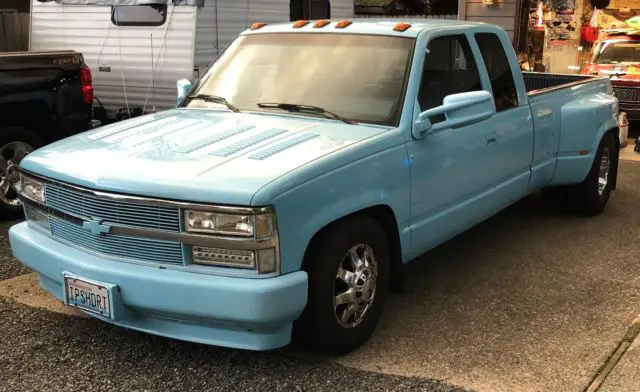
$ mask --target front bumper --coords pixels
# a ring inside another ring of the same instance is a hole
[[[290,342],[292,323],[302,312],[307,302],[307,274],[301,271],[272,278],[256,279],[225,277],[153,267],[101,258],[61,243],[30,228],[24,221],[10,228],[9,237],[14,256],[24,264],[39,274],[42,287],[58,298],[63,299],[63,272],[68,272],[92,280],[117,285],[119,292],[119,298],[115,306],[120,308],[118,312],[121,316],[113,320],[89,313],[93,317],[124,327],[163,336],[200,343],[254,350],[267,350],[285,346]]]

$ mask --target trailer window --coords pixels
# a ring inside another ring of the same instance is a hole
[[[117,26],[160,26],[165,23],[167,16],[167,4],[148,4],[146,5],[128,5],[112,6],[111,19],[113,24]]]

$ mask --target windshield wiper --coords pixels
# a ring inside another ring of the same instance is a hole
[[[207,102],[218,103],[224,105],[232,111],[237,113],[241,111],[236,107],[231,104],[223,97],[215,95],[203,94],[196,94],[194,95],[188,96],[188,98],[193,99],[199,99],[203,100]]]
[[[323,108],[315,106],[284,103],[276,103],[265,102],[256,104],[258,107],[268,109],[279,109],[292,112],[307,112],[320,114],[328,118],[335,119],[339,120],[348,124],[356,124],[356,123],[337,114],[332,112],[330,112]]]

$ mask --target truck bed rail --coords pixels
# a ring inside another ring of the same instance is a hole
[[[527,92],[530,95],[538,95],[558,89],[589,82],[598,78],[597,76],[573,74],[558,74],[550,73],[528,72],[522,72]]]

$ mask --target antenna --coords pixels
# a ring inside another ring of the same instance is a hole
[[[155,98],[156,100],[155,93],[155,69],[154,65],[153,44],[153,33],[150,33],[150,42],[151,62],[152,92],[153,102],[152,109],[152,113],[156,113]]]
[[[120,66],[121,79],[122,79],[125,102],[128,118],[131,118],[131,113],[128,101],[126,86],[126,82],[124,74],[124,65],[122,56],[122,52],[121,47],[122,49],[120,29],[118,27],[117,32],[118,46],[118,50]],[[116,23],[117,26],[119,20],[118,17],[118,4],[113,9],[114,14]]]

